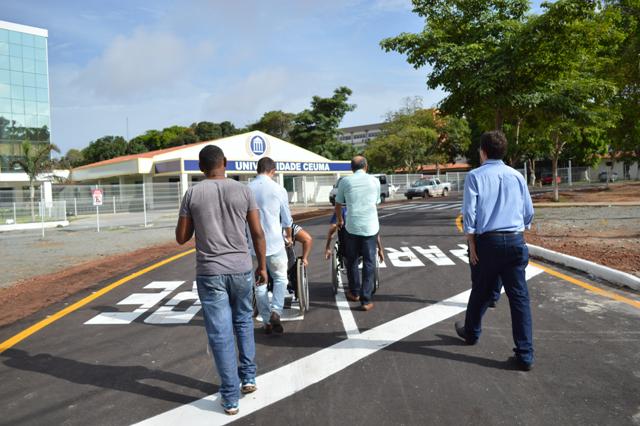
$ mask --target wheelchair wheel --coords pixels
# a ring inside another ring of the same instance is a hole
[[[338,253],[337,242],[336,242],[331,253],[331,269],[332,287],[333,295],[337,294],[338,290],[339,282],[338,275],[340,272],[338,266]]]
[[[379,281],[379,266],[380,264],[379,259],[376,254],[376,261],[374,271],[374,278],[373,293],[375,294],[378,289],[380,284]]]
[[[305,312],[309,310],[309,299],[308,280],[307,275],[306,268],[301,258],[296,259],[297,283],[297,293],[301,312]]]

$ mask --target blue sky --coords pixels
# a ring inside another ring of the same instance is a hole
[[[404,97],[421,96],[425,106],[435,106],[445,94],[426,88],[426,70],[414,70],[400,54],[383,52],[378,44],[381,39],[403,32],[419,32],[424,22],[412,13],[410,0],[339,0],[225,1],[221,0],[143,1],[64,1],[4,0],[0,19],[48,29],[52,127],[52,140],[65,152],[71,148],[83,148],[96,138],[106,135],[126,135],[128,117],[130,138],[151,129],[202,121],[231,121],[239,127],[257,120],[266,111],[278,109],[296,113],[307,107],[313,95],[329,96],[339,86],[349,86],[354,92],[351,100],[358,108],[346,116],[342,124],[346,126],[382,121],[387,112],[398,109]]]

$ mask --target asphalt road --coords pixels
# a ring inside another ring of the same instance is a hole
[[[332,295],[328,263],[321,257],[329,218],[323,217],[302,223],[316,240],[309,269],[311,308],[302,320],[287,321],[283,337],[266,336],[256,327],[258,391],[241,400],[239,416],[224,416],[215,395],[219,381],[208,350],[200,310],[192,290],[195,257],[192,253],[129,280],[25,338],[0,354],[0,424],[121,425],[142,422],[146,424],[284,424],[335,425],[350,424],[512,424],[535,425],[562,424],[640,424],[640,312],[637,295],[609,289],[619,300],[594,293],[531,265],[528,272],[534,322],[535,366],[531,372],[516,371],[507,361],[513,347],[507,297],[485,316],[483,336],[477,346],[467,346],[456,336],[452,323],[463,318],[470,285],[463,238],[454,224],[460,203],[454,199],[435,199],[384,206],[380,211],[382,235],[387,252],[386,267],[381,269],[381,286],[374,299],[375,307],[370,313],[347,308],[342,294]],[[100,289],[122,277],[117,277],[11,326],[0,329],[0,343]],[[600,288],[588,278],[553,267],[559,271]]]

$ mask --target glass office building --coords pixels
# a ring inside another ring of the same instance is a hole
[[[50,115],[47,42],[48,30],[0,21],[0,172],[22,171],[10,167],[12,161],[23,156],[22,143],[28,139],[33,145],[50,143]]]

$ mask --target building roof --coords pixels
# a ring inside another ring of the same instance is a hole
[[[465,162],[456,163],[440,164],[439,168],[441,172],[454,172],[467,171],[472,169],[471,165]],[[427,165],[420,165],[417,170],[417,173],[434,173],[438,170],[435,164],[429,164]],[[395,170],[396,172],[401,173],[406,173],[406,168],[400,168]]]
[[[138,154],[135,154],[117,157],[110,159],[81,166],[75,168],[72,170],[79,170],[99,166],[119,163],[121,162],[144,158],[152,158],[158,155],[187,148],[193,147],[199,145],[204,145],[209,144],[214,141],[204,141],[190,144],[167,148],[159,150],[150,151]]]
[[[348,127],[340,128],[339,131],[344,132],[356,132],[370,130],[376,129],[380,129],[385,123],[376,123],[372,124],[363,125]]]
[[[48,37],[48,30],[36,27],[29,26],[0,20],[0,29],[3,29],[25,33],[39,36],[44,37]]]

